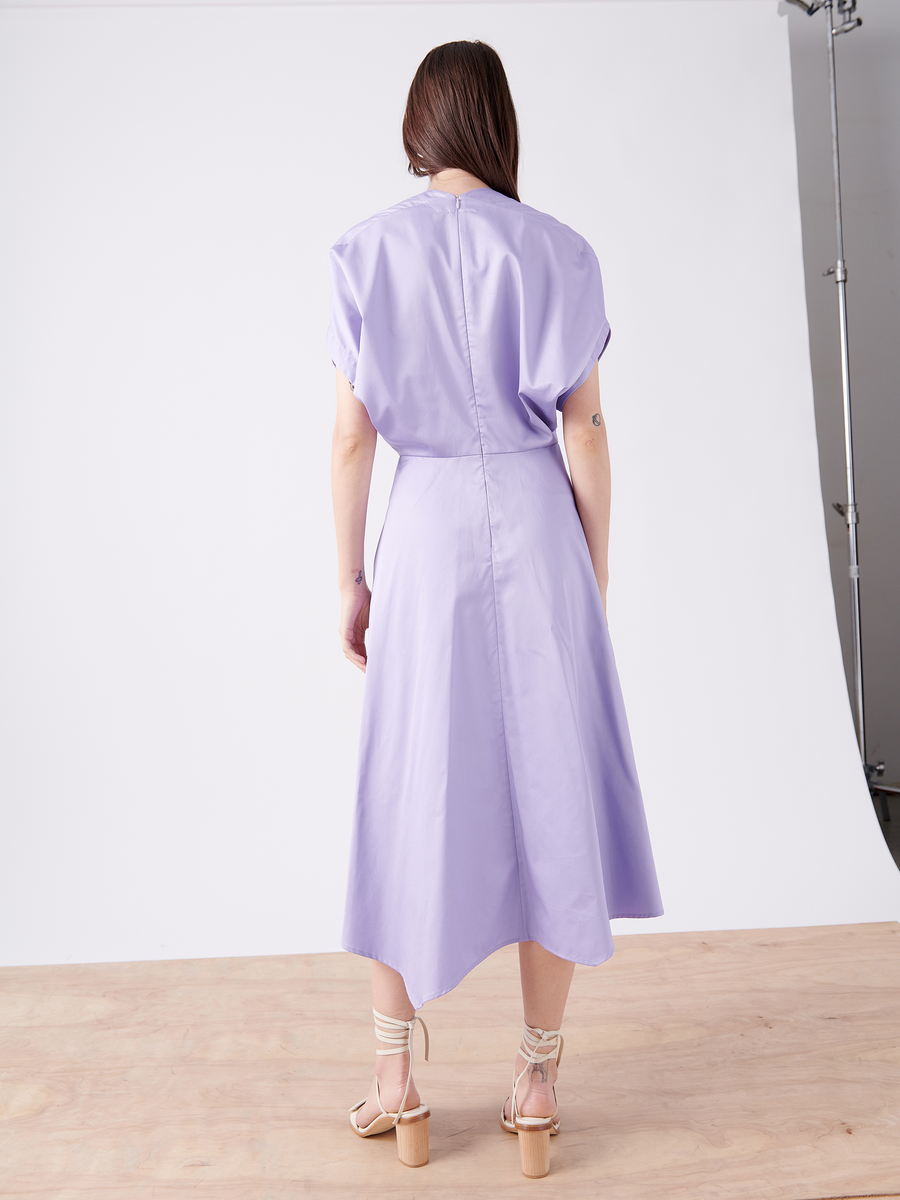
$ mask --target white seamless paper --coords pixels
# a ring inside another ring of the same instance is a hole
[[[803,280],[787,29],[774,0],[613,0],[603,3],[441,4],[11,9],[0,11],[0,151],[7,175],[0,302],[8,341],[2,371],[2,783],[5,830],[0,847],[0,962],[12,964],[295,953],[339,948],[362,676],[341,656],[328,476],[334,375],[323,344],[328,312],[327,246],[357,220],[428,185],[406,174],[399,129],[407,89],[420,58],[440,41],[481,37],[503,56],[522,124],[521,198],[583,232],[601,259],[613,337],[600,370],[614,487],[609,614],[667,914],[655,920],[615,922],[617,932],[768,927],[898,919],[900,877],[884,845],[859,764],[838,647],[818,475]],[[371,562],[395,458],[383,445],[375,466],[368,547]]]

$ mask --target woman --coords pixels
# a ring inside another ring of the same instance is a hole
[[[559,1129],[555,1087],[564,1010],[575,963],[597,965],[613,954],[609,918],[660,916],[662,909],[623,705],[605,618],[610,483],[605,424],[601,414],[597,365],[609,338],[599,267],[593,250],[575,230],[518,201],[518,123],[502,62],[489,45],[462,41],[435,47],[422,62],[411,85],[402,131],[411,174],[429,178],[429,188],[353,226],[331,249],[332,309],[326,344],[337,372],[337,416],[332,447],[343,652],[366,676],[343,947],[371,959],[377,1050],[375,1078],[367,1099],[350,1111],[351,1126],[363,1137],[396,1127],[401,1162],[427,1163],[428,1112],[412,1080],[410,1038],[420,1005],[450,990],[478,963],[501,946],[518,942],[526,1026],[500,1123],[518,1136],[526,1175],[547,1174],[550,1135]],[[400,453],[369,591],[363,558],[367,500],[377,432]],[[560,408],[571,482],[555,434]]]

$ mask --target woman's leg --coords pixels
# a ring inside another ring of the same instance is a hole
[[[561,1026],[575,964],[552,954],[535,941],[519,942],[519,957],[525,1022],[529,1025],[546,1030],[557,1029]],[[552,1088],[557,1079],[557,1066],[552,1058],[542,1063],[534,1064],[520,1082],[517,1097],[517,1107],[522,1116],[546,1116],[553,1112],[554,1104]],[[520,1054],[516,1056],[515,1069],[516,1078],[525,1066],[527,1059]],[[509,1118],[511,1104],[506,1104],[505,1115]]]
[[[382,1014],[404,1020],[411,1020],[415,1011],[409,999],[402,976],[391,968],[375,960],[371,960],[371,968],[373,1007]],[[375,1061],[375,1075],[378,1080],[382,1105],[389,1112],[397,1112],[406,1085],[410,1054],[405,1052],[400,1054],[377,1055]],[[374,1079],[365,1104],[356,1114],[357,1124],[361,1127],[368,1125],[380,1112],[376,1098]],[[411,1080],[404,1108],[404,1112],[417,1107],[421,1101],[414,1082]],[[391,1046],[376,1039],[376,1048],[387,1049]]]

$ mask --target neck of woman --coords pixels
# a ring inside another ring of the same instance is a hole
[[[435,189],[460,195],[468,191],[487,186],[484,182],[468,172],[457,168],[446,168],[430,176],[429,190]]]

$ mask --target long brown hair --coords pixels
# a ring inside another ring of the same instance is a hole
[[[421,62],[410,86],[402,128],[403,145],[409,160],[409,172],[416,177],[432,175],[443,169],[456,168],[468,171],[495,190],[519,201],[517,179],[519,148],[517,116],[502,61],[492,46],[477,40],[448,42],[432,49]]]

